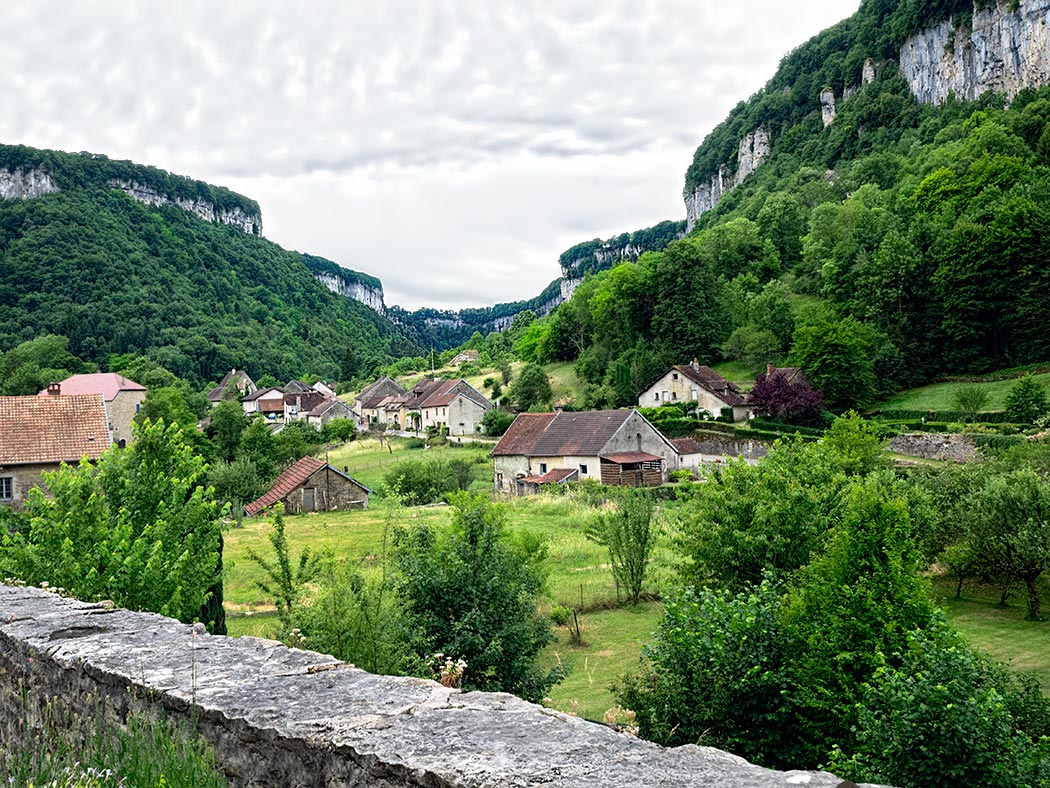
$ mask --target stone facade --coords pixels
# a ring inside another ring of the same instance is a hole
[[[367,489],[348,476],[339,473],[329,466],[325,466],[306,481],[287,494],[282,500],[286,514],[301,514],[306,512],[357,509],[367,508],[369,493]]]
[[[156,614],[134,612],[62,598],[40,589],[0,586],[0,748],[14,748],[48,703],[57,713],[71,711],[95,724],[120,722],[132,708],[163,710],[169,719],[192,724],[198,734],[210,742],[231,786],[238,788],[346,788],[365,785],[380,788],[511,788],[542,784],[554,788],[603,788],[623,785],[740,788],[831,788],[849,784],[826,772],[772,771],[715,749],[689,745],[668,749],[501,693],[460,692],[423,679],[375,676],[327,656],[258,639],[212,636]]]
[[[47,489],[42,480],[42,473],[56,471],[61,467],[58,462],[48,464],[31,464],[4,466],[0,465],[0,504],[9,505],[16,509],[21,510],[24,506],[29,490],[35,487],[39,487],[47,493]],[[9,492],[12,497],[4,497]]]
[[[147,391],[131,390],[122,390],[110,401],[106,403],[107,415],[112,436],[113,445],[120,446],[130,445],[132,441],[132,424],[146,396]]]
[[[889,448],[891,452],[931,460],[943,460],[962,463],[973,461],[980,457],[972,436],[961,434],[945,434],[920,432],[896,436],[890,441]]]

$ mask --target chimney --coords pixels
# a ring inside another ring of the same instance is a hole
[[[61,394],[61,384],[53,381],[48,384],[47,389],[47,394],[50,396],[57,396]]]
[[[767,376],[771,376],[772,375],[774,370],[774,366],[772,362],[767,362],[766,368],[766,372]]]

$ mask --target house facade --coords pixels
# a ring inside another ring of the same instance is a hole
[[[281,502],[286,513],[299,514],[310,512],[367,508],[370,490],[355,480],[344,470],[340,471],[322,460],[308,455],[297,461],[278,477],[269,491],[245,506],[245,513],[251,516],[259,515],[267,508]]]
[[[671,403],[692,403],[716,417],[726,408],[732,409],[734,422],[744,420],[749,416],[744,395],[733,384],[710,368],[699,364],[695,359],[690,364],[673,366],[670,370],[639,395],[638,407],[656,407]]]
[[[279,418],[283,419],[285,410],[285,392],[279,388],[270,387],[259,389],[240,399],[244,413],[249,416],[259,415],[274,420]]]
[[[29,490],[36,486],[46,489],[42,479],[42,473],[56,470],[63,464],[77,464],[84,458],[94,462],[112,445],[104,399],[101,394],[63,395],[53,393],[48,396],[0,397],[0,422],[5,426],[0,431],[0,503],[22,509]]]
[[[73,375],[58,383],[54,383],[39,393],[41,397],[57,394],[64,395],[102,395],[106,406],[107,422],[113,444],[122,447],[132,443],[132,424],[147,394],[146,387],[116,373],[94,373]]]
[[[388,376],[383,376],[363,390],[354,400],[353,410],[360,415],[361,425],[365,427],[374,421],[389,423],[387,409],[383,406],[392,399],[406,394],[405,388]]]
[[[353,412],[349,405],[338,399],[326,399],[305,414],[306,422],[320,430],[334,418],[345,418],[358,420],[357,414]],[[300,413],[300,418],[304,417]]]
[[[636,410],[627,410],[539,413],[521,413],[493,449],[495,491],[508,494],[524,494],[544,484],[590,479],[616,486],[656,486],[667,480],[668,473],[677,467],[678,453],[673,445]]]

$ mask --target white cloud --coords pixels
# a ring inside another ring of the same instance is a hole
[[[682,217],[681,183],[695,147],[732,106],[761,87],[785,52],[856,9],[857,0],[734,4],[674,0],[579,2],[549,0],[351,3],[329,0],[306,3],[188,0],[175,4],[54,1],[0,7],[0,24],[8,33],[0,58],[7,82],[0,141],[70,150],[90,150],[146,163],[228,186],[260,200],[267,236],[287,247],[319,254],[383,278],[389,304],[447,306],[479,305],[530,297],[557,275],[557,254],[572,243]]]

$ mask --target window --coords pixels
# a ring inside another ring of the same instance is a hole
[[[547,464],[545,463],[540,463],[540,473],[543,474],[547,473]]]
[[[0,477],[0,500],[13,500],[13,477]]]
[[[658,403],[660,399],[660,396],[659,392],[655,392],[657,393],[654,393],[654,398]]]
[[[579,467],[579,472],[582,476],[587,474],[587,465],[585,464],[580,464]]]
[[[672,379],[674,380],[678,380],[679,378],[679,377],[678,373],[672,373]]]
[[[671,399],[673,400],[677,400],[677,394],[676,392],[672,392],[671,395]]]

